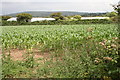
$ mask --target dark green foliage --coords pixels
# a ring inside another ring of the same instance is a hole
[[[2,21],[6,21],[12,17],[10,16],[2,16]]]
[[[2,26],[6,26],[7,25],[11,26],[18,25],[18,22],[14,21],[2,21]]]
[[[120,14],[120,1],[117,5],[113,5],[114,10],[116,10],[119,16]]]
[[[60,20],[64,20],[64,15],[63,17],[61,13],[52,13],[50,16],[50,17],[55,18],[56,21]]]
[[[2,22],[3,27],[4,26],[11,25],[9,26],[16,25],[70,25],[83,24],[106,24],[115,23],[115,21],[113,22],[112,20],[104,19],[94,19],[92,20],[81,20],[77,21],[79,20],[74,20],[70,21],[64,20],[52,21],[48,21],[44,20],[46,21],[42,21],[28,22],[17,22],[13,21],[5,22],[7,21]],[[116,19],[115,18],[115,20],[116,20]]]
[[[27,13],[21,13],[16,16],[17,17],[17,21],[20,22],[30,22],[31,18],[32,20],[32,15]]]
[[[74,17],[73,15],[74,19],[81,20],[81,16],[79,15],[75,15]]]
[[[103,16],[111,17],[109,18],[114,22],[118,22],[119,16],[118,18],[118,13],[116,12],[109,12],[111,13],[107,13]]]
[[[31,22],[23,22],[11,21],[2,21],[2,24],[1,22],[2,26],[8,26],[6,25],[11,26],[24,25],[31,25]]]
[[[117,13],[115,12],[109,12],[111,13],[106,13],[105,16],[109,17],[113,17],[117,16]]]

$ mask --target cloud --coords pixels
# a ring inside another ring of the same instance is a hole
[[[114,4],[118,3],[119,0],[3,0],[5,1],[1,4],[3,5],[2,8],[2,14],[6,14],[19,12],[28,11],[44,10],[45,12],[45,10],[48,11],[60,10],[65,11],[63,10],[67,11],[65,10],[70,11],[78,11],[83,12],[81,11],[88,12],[108,12],[113,11],[113,9],[111,5],[109,4]],[[69,2],[64,2],[67,1]],[[1,11],[0,13],[1,15]],[[56,1],[58,2],[55,2]]]
[[[2,2],[29,2],[29,0],[2,0]],[[33,0],[31,0],[31,1],[32,1]]]

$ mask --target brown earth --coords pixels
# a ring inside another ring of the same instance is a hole
[[[51,56],[49,52],[42,52],[39,50],[34,49],[30,51],[28,50],[21,50],[17,49],[13,49],[9,51],[5,51],[4,54],[10,54],[11,58],[16,61],[16,60],[20,60],[20,61],[24,59],[24,57],[28,52],[32,52],[34,56],[35,59],[42,58],[42,59],[46,59],[47,57],[47,59],[51,57],[49,56]]]

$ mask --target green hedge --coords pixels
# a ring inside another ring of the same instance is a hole
[[[61,20],[57,21],[42,21],[28,22],[23,22],[9,21],[4,21],[2,22],[2,26],[11,26],[14,25],[12,26],[17,25],[69,25],[82,24],[98,24],[98,23],[102,24],[106,24],[107,22],[107,24],[114,23],[113,21],[106,19],[91,19],[93,20],[87,19],[89,20],[82,20],[76,21],[78,20],[67,21],[63,20],[59,21]]]

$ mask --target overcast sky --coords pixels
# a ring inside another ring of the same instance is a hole
[[[2,11],[0,11],[0,14],[7,14],[19,12],[28,11],[41,11],[39,10],[44,11],[72,11],[87,12],[108,12],[113,11],[113,9],[110,4],[116,4],[120,1],[118,0],[2,0]]]

